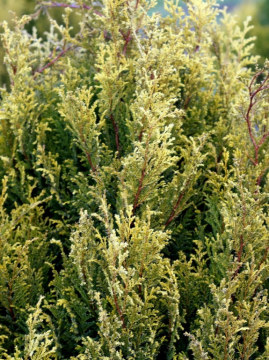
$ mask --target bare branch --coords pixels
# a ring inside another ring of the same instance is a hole
[[[177,201],[173,207],[168,219],[167,220],[164,226],[165,226],[165,228],[169,226],[169,225],[174,219],[176,215],[176,213],[186,192],[188,186],[190,182],[190,179],[189,179],[186,184],[184,188],[179,195]]]
[[[69,4],[58,2],[50,2],[46,3],[46,2],[42,4],[46,7],[70,8],[77,9],[78,9],[93,10],[94,13],[100,16],[105,16],[97,10],[92,7],[85,4],[80,5],[75,3],[71,4]]]
[[[64,49],[53,59],[48,63],[39,69],[35,70],[33,73],[34,76],[37,73],[41,73],[48,68],[52,66],[62,57],[70,50],[73,48],[74,48],[74,46],[70,46],[65,49]]]

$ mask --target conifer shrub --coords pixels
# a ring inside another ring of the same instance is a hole
[[[187,13],[171,0],[164,1],[167,17],[147,14],[156,1],[136,0],[105,0],[98,2],[41,2],[34,15],[16,19],[12,30],[4,23],[3,41],[11,91],[2,89],[0,111],[0,166],[1,185],[0,208],[0,359],[81,359],[179,359],[265,360],[269,357],[267,296],[268,282],[269,217],[268,212],[269,177],[268,62],[260,69],[254,69],[258,58],[251,56],[252,40],[246,37],[250,27],[246,20],[242,31],[231,15],[219,9],[215,0],[186,0]],[[62,9],[64,26],[51,19],[51,28],[43,40],[24,30],[30,20],[52,5]],[[72,36],[69,20],[74,12],[79,18],[79,31]]]

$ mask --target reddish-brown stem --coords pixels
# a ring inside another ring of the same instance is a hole
[[[41,68],[34,71],[33,75],[35,75],[37,73],[41,73],[48,68],[52,66],[63,56],[70,50],[74,47],[72,46],[71,46],[67,47],[68,48],[62,50],[57,56],[44,66]]]
[[[11,301],[12,300],[8,297],[9,308],[9,312],[13,322],[17,321],[16,320],[16,319],[13,309]]]
[[[219,163],[223,154],[223,150],[222,149],[217,157],[217,165]]]
[[[140,142],[142,141],[142,137],[144,132],[144,129],[142,128],[139,134],[138,138]]]
[[[144,268],[143,264],[142,263],[141,268],[139,273],[139,277],[141,281],[142,279]],[[142,286],[140,283],[138,287],[138,292],[141,298],[142,294]]]
[[[119,128],[117,122],[116,122],[114,117],[112,113],[110,115],[110,119],[112,123],[115,135],[115,139],[116,147],[118,153],[118,157],[120,157],[120,149],[119,132]]]
[[[85,4],[80,5],[75,3],[71,4],[62,3],[58,2],[53,2],[49,3],[45,3],[44,5],[47,7],[55,7],[68,8],[79,9],[81,8],[87,10],[91,10],[92,8],[92,7]],[[98,15],[101,16],[103,16],[103,14],[99,12],[100,11],[94,9],[93,12]]]
[[[251,122],[250,117],[251,111],[254,105],[252,96],[251,98],[250,96],[250,101],[247,112],[245,116],[245,119],[247,123],[249,135],[254,147],[255,151],[255,164],[256,162],[256,152],[258,148],[256,141],[253,134],[251,126]]]
[[[140,176],[138,188],[135,196],[133,204],[132,215],[134,216],[136,211],[139,206],[139,199],[141,192],[143,188],[143,183],[146,172],[147,158],[147,156],[145,156],[145,159],[141,173],[141,176]]]
[[[247,156],[254,166],[256,166],[254,159],[250,156],[249,155],[248,153]]]
[[[96,172],[96,168],[93,164],[92,159],[90,153],[86,150],[87,148],[87,144],[84,136],[82,130],[80,130],[80,137],[85,149],[85,153],[87,158],[87,160],[93,172]]]
[[[136,0],[135,10],[136,8],[137,10],[140,0]]]
[[[132,39],[131,33],[131,29],[129,29],[127,33],[128,34],[124,34],[122,30],[120,30],[120,32],[122,36],[125,41],[122,53],[124,54],[122,55],[126,55],[127,49],[129,43]]]
[[[176,215],[176,212],[185,194],[187,186],[189,185],[190,181],[191,180],[188,180],[185,186],[185,187],[179,195],[177,201],[173,207],[168,219],[167,220],[164,226],[165,226],[165,228],[169,226],[169,225],[174,219]]]
[[[16,75],[17,71],[17,67],[15,65],[11,64],[12,72],[13,70],[13,75]]]
[[[45,3],[45,6],[50,7],[55,7],[72,8],[83,8],[89,10],[91,9],[91,7],[85,4],[80,5],[78,4],[69,4],[57,2],[52,2],[50,3]]]
[[[191,99],[191,95],[189,96],[185,99],[183,106],[183,108],[185,111],[188,107]]]
[[[263,170],[256,180],[256,185],[259,186],[260,186],[262,179],[267,169]]]
[[[173,220],[175,216],[176,211],[179,206],[180,203],[184,195],[184,191],[182,192],[181,192],[175,205],[174,205],[169,217],[166,222],[165,225],[166,228]]]
[[[93,165],[90,154],[86,151],[86,153],[87,159],[91,168],[93,172],[96,172],[96,167]]]
[[[258,144],[259,147],[261,147],[269,136],[269,132],[266,132],[261,139]]]
[[[255,74],[251,81],[251,82],[248,88],[249,90],[249,94],[251,98],[253,98],[261,91],[268,87],[268,84],[264,89],[264,86],[269,78],[269,74],[267,75],[258,88],[254,91],[252,91],[252,87],[258,76],[262,74],[264,71],[264,69],[263,69],[256,74]]]
[[[258,76],[262,74],[264,71],[263,69],[256,74],[254,76],[252,79],[248,88],[250,97],[249,104],[247,111],[245,115],[245,119],[247,124],[249,136],[254,147],[255,157],[255,159],[250,158],[255,167],[256,166],[257,166],[259,162],[259,152],[260,148],[269,136],[269,132],[266,132],[263,136],[257,144],[257,142],[255,138],[252,130],[251,117],[251,112],[253,108],[257,101],[255,98],[258,93],[269,88],[269,85],[265,85],[269,78],[269,75],[267,75],[258,88],[254,91],[252,91],[252,87]]]
[[[113,288],[113,297],[116,309],[122,323],[123,328],[126,329],[126,326],[124,317],[119,305],[117,297],[115,292]]]
[[[251,95],[251,90],[253,85],[255,81],[258,77],[259,76],[264,72],[264,69],[261,70],[254,75],[249,86],[249,91]]]
[[[30,161],[29,157],[26,152],[24,145],[22,147],[22,153],[26,162],[30,163]]]

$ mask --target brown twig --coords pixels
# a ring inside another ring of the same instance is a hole
[[[140,142],[142,141],[142,137],[144,132],[144,128],[142,128],[139,134],[138,138]]]
[[[177,201],[173,207],[171,212],[164,226],[165,226],[165,228],[169,226],[169,225],[174,219],[176,215],[176,212],[186,192],[187,186],[189,185],[190,181],[190,179],[189,179],[186,184],[184,188],[179,195]]]
[[[136,0],[135,10],[136,8],[137,10],[140,0]]]
[[[259,142],[258,145],[260,147],[261,147],[269,136],[269,132],[266,132],[262,137]]]
[[[122,36],[125,41],[122,53],[124,54],[122,55],[126,55],[127,49],[129,43],[132,39],[131,33],[131,29],[129,29],[125,35],[121,29],[120,32]]]
[[[144,268],[143,264],[142,262],[141,268],[139,274],[139,278],[141,282],[142,280],[142,279]],[[142,284],[140,283],[138,287],[138,292],[141,298],[142,298]]]
[[[267,167],[266,169],[262,171],[256,180],[256,185],[259,186],[260,186],[262,179],[264,175],[267,170]]]
[[[83,8],[89,10],[91,9],[91,7],[85,4],[80,5],[75,3],[71,4],[62,3],[58,2],[53,2],[49,3],[44,3],[45,6],[51,7],[55,7],[72,8]]]
[[[97,10],[93,9],[92,7],[85,4],[80,5],[75,3],[71,4],[62,3],[58,2],[52,2],[50,3],[44,3],[44,6],[49,7],[58,7],[65,8],[82,9],[80,8],[87,10],[93,10],[94,13],[100,16],[105,16]]]
[[[140,204],[139,203],[139,198],[141,193],[143,189],[143,183],[145,176],[146,172],[147,160],[147,155],[146,153],[144,163],[142,169],[138,187],[134,200],[133,204],[132,215],[134,216],[136,212],[136,211]]]
[[[34,71],[33,74],[35,77],[36,73],[41,73],[45,71],[48,68],[52,66],[63,56],[70,50],[74,47],[72,46],[70,46],[65,49],[64,49],[53,59],[48,63],[42,67]]]
[[[254,75],[250,83],[249,88],[250,89],[251,89],[255,81],[258,77],[259,76],[264,72],[264,69],[262,69]]]
[[[259,149],[252,131],[251,121],[250,118],[250,114],[253,107],[254,106],[253,99],[254,98],[250,97],[250,101],[247,112],[245,116],[245,121],[246,119],[249,134],[251,141],[253,144],[255,152],[255,156],[254,165],[256,166],[258,163],[258,151]]]
[[[116,147],[118,153],[118,157],[120,157],[120,149],[119,132],[119,128],[117,122],[116,122],[114,117],[112,113],[110,115],[110,119],[112,123],[115,135],[115,139]]]
[[[92,160],[91,155],[87,150],[87,143],[83,134],[82,130],[79,131],[81,140],[84,145],[85,149],[85,153],[87,158],[87,160],[93,172],[96,172],[96,168],[93,164]]]
[[[91,168],[93,172],[96,172],[96,167],[93,165],[90,154],[86,151],[86,153],[87,159]]]
[[[132,215],[134,216],[141,203],[139,201],[140,196],[142,191],[144,187],[143,184],[146,173],[147,164],[148,160],[148,149],[149,143],[151,136],[151,131],[148,135],[148,137],[145,146],[145,156],[143,166],[141,171],[141,175],[140,177],[138,186],[137,191],[135,195],[133,204]],[[134,224],[134,219],[131,225],[132,227]]]
[[[186,110],[187,110],[188,107],[192,97],[192,95],[190,95],[184,100],[183,109]]]
[[[115,304],[116,309],[122,323],[123,328],[126,329],[126,326],[124,317],[122,312],[118,303],[118,299],[116,294],[114,290],[115,289],[112,289],[114,302]]]
[[[16,75],[17,71],[17,67],[13,64],[12,63],[10,64],[12,69],[13,75]]]
[[[269,85],[265,85],[266,83],[269,79],[269,73],[255,91],[252,88],[259,75],[261,75],[264,71],[264,69],[263,69],[253,76],[249,86],[248,85],[249,95],[249,103],[247,111],[245,115],[245,119],[247,124],[248,130],[249,135],[254,148],[255,157],[254,160],[250,158],[255,167],[256,166],[257,166],[259,162],[259,152],[260,148],[264,143],[269,136],[269,132],[266,132],[262,137],[259,142],[257,142],[254,135],[252,130],[251,117],[251,113],[257,101],[255,98],[259,93],[267,89],[269,89]]]

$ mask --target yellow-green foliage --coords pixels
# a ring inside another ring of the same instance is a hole
[[[33,12],[35,4],[35,1],[23,0],[18,1],[14,0],[1,0],[0,3],[1,10],[0,13],[0,22],[4,21],[5,20],[9,22],[11,22],[14,17],[14,13],[21,15],[26,13]],[[2,46],[2,43],[0,43],[0,80],[1,84],[5,83],[9,80],[8,79],[4,65],[2,63],[4,54]]]
[[[13,24],[14,17],[18,16],[22,16],[24,14],[30,14],[34,12],[36,5],[41,1],[33,0],[0,0],[0,23],[7,21],[12,28]],[[40,37],[42,37],[45,31],[49,31],[50,27],[50,23],[48,19],[47,15],[52,16],[60,23],[62,23],[62,13],[57,7],[53,7],[48,11],[44,9],[40,15],[37,22],[35,17],[26,25],[26,29],[32,32],[37,31]],[[2,42],[0,40],[0,85],[4,84],[9,86],[9,81],[5,66],[4,67],[3,60],[4,54]],[[71,14],[71,22],[74,28],[77,30],[77,25],[78,19],[75,14]]]
[[[11,91],[2,89],[0,107],[0,168],[1,186],[0,211],[0,359],[97,359],[174,359],[247,360],[268,358],[268,309],[267,304],[269,232],[268,200],[269,190],[269,120],[268,115],[269,63],[257,69],[257,57],[251,56],[252,39],[247,37],[250,27],[246,20],[241,30],[232,15],[220,10],[215,0],[186,0],[187,12],[172,0],[163,1],[169,16],[148,15],[157,1],[137,0],[104,0],[99,2],[41,2],[33,15],[16,18],[12,30],[4,22],[2,39]],[[63,14],[63,25],[49,15],[50,31],[39,36],[35,30],[30,34],[25,30],[33,18],[38,22],[40,15],[54,7]],[[78,18],[78,30],[71,29],[70,20]]]

